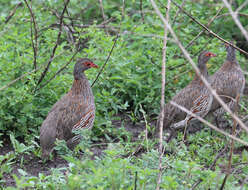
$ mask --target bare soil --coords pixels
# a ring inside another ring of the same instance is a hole
[[[52,161],[50,160],[45,163],[38,157],[33,154],[28,155],[24,154],[17,157],[15,162],[11,165],[12,169],[12,173],[5,173],[2,180],[6,181],[5,182],[4,187],[11,186],[15,186],[15,181],[13,178],[13,173],[17,176],[21,176],[19,172],[18,173],[18,169],[22,169],[26,172],[27,172],[29,176],[38,176],[40,172],[41,173],[45,175],[50,175],[52,167],[53,168],[59,168],[68,167],[68,162],[59,156],[58,156]],[[132,134],[132,140],[134,141],[138,139],[141,132],[145,130],[145,123],[143,122],[137,123],[133,123],[129,117],[123,115],[119,115],[120,119],[118,120],[113,120],[112,123],[114,127],[119,128],[123,127],[129,132]],[[11,143],[8,139],[5,139],[2,147],[0,147],[0,155],[4,155],[12,151],[13,152],[14,150]],[[107,147],[103,145],[101,146],[96,145],[100,142],[94,142],[93,146],[92,144],[91,150],[93,153],[92,160],[96,156],[101,156],[103,150]],[[21,166],[21,158],[23,155],[23,162]]]
[[[3,179],[0,179],[5,181],[4,187],[11,186],[15,186],[15,182],[12,175],[21,176],[18,171],[18,169],[22,169],[27,172],[29,176],[38,176],[40,172],[48,176],[51,172],[51,168],[61,168],[68,167],[68,162],[62,158],[58,156],[52,161],[50,160],[45,163],[43,163],[41,159],[33,154],[25,155],[20,155],[12,165],[11,164],[12,169],[12,173],[5,173]],[[126,131],[132,134],[132,141],[141,140],[140,134],[146,130],[146,125],[145,121],[141,121],[134,123],[128,116],[124,115],[118,115],[119,119],[112,121],[113,127],[119,128],[124,127]],[[101,156],[106,148],[106,145],[99,146],[99,142],[93,142],[91,149],[93,153],[92,160],[97,156]],[[5,140],[3,145],[0,149],[0,155],[4,155],[14,150],[9,140]],[[203,128],[202,124],[196,123],[189,127],[188,133],[195,133]],[[238,149],[234,150],[234,154],[241,154],[243,150],[247,150],[247,147],[241,147]],[[134,155],[137,156],[143,153],[144,151],[142,147],[138,147]],[[153,121],[149,123],[149,126],[154,127],[156,122],[154,119]],[[21,166],[21,156],[23,156],[24,163]],[[224,128],[227,127],[228,123],[224,122]],[[107,140],[103,140],[102,142],[107,142]],[[221,123],[223,124],[223,121],[219,121]],[[151,138],[151,133],[150,136]]]

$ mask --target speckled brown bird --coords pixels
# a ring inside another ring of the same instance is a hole
[[[74,81],[71,90],[58,101],[54,104],[50,112],[49,112],[40,129],[40,141],[42,152],[42,158],[48,158],[49,154],[52,152],[56,138],[61,140],[64,139],[67,143],[68,148],[74,148],[80,141],[80,135],[76,135],[72,132],[82,129],[88,129],[92,128],[94,122],[95,114],[95,110],[94,97],[89,82],[84,73],[87,69],[91,68],[95,68],[99,67],[90,60],[91,59],[83,58],[78,60],[74,67]]]
[[[208,112],[210,108],[212,101],[213,98],[211,94],[198,75],[196,74],[194,78],[190,83],[189,85],[188,85],[180,91],[173,97],[171,101],[173,101],[178,104],[182,106],[196,114],[202,117],[204,117]],[[174,106],[173,106],[170,102],[165,105],[164,118],[164,129],[169,128],[171,125],[176,123],[185,119],[187,115],[188,114]],[[206,64],[211,57],[216,56],[216,55],[212,53],[207,51],[202,51],[204,52],[201,52],[198,58],[198,67],[200,71],[202,76],[204,76],[208,81],[209,77],[208,72],[206,65]],[[158,130],[158,124],[157,126],[157,132]],[[191,117],[189,120],[192,119]],[[194,110],[191,109],[194,108]]]
[[[225,61],[221,68],[213,75],[210,78],[212,88],[215,89],[217,94],[221,96],[221,97],[225,103],[229,103],[230,108],[232,109],[234,104],[228,96],[233,98],[235,99],[237,95],[242,95],[244,89],[245,83],[245,78],[242,70],[236,58],[235,52],[235,48],[234,48],[228,44],[225,44],[226,49],[227,53],[227,56]],[[211,108],[210,112],[213,112],[220,108],[221,106],[215,98],[214,99]],[[222,113],[224,112],[223,108],[216,112]]]

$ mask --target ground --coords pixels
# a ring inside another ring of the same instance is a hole
[[[21,155],[18,155],[16,161],[12,165],[12,172],[10,173],[4,174],[3,180],[5,180],[5,186],[15,186],[15,181],[12,176],[14,174],[20,176],[18,169],[22,168],[26,172],[31,176],[38,176],[40,172],[46,175],[46,176],[50,174],[51,168],[57,168],[68,167],[68,162],[59,156],[58,155],[54,161],[49,160],[45,163],[38,157],[33,154],[28,155],[24,154],[23,157],[24,162],[21,165]],[[133,123],[129,117],[124,115],[119,115],[120,120],[113,120],[112,123],[114,127],[119,128],[124,126],[126,130],[132,134],[132,141],[136,141],[139,140],[141,132],[145,131],[145,122],[141,121],[137,123]],[[101,156],[102,151],[107,147],[103,145],[99,146],[98,142],[94,142],[91,148],[91,152],[93,152],[92,160],[96,156]],[[4,155],[14,150],[11,143],[7,140],[8,141],[4,141],[4,145],[0,149],[0,155]],[[137,146],[136,150],[133,152],[132,156],[138,156],[145,151],[141,146]],[[193,126],[189,127],[189,133],[194,133],[202,129],[202,126],[198,125],[200,127]],[[242,154],[243,150],[248,150],[248,147],[240,147],[234,150],[234,154]],[[227,149],[226,151],[220,152],[218,156],[222,156],[228,153]],[[223,128],[227,127],[228,123],[221,121]],[[226,165],[219,165],[224,173]],[[150,125],[155,126],[155,120],[153,120]],[[123,126],[122,122],[125,121]],[[167,153],[169,152],[164,152]]]

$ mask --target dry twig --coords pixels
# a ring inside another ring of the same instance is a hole
[[[45,76],[51,64],[55,54],[56,50],[58,46],[59,41],[61,36],[62,30],[63,17],[67,6],[69,4],[70,0],[67,0],[64,6],[64,8],[60,17],[60,23],[59,32],[57,38],[56,43],[52,51],[52,53],[45,69],[41,75],[37,83],[37,86],[41,83]]]
[[[188,114],[189,114],[197,119],[203,123],[207,125],[211,128],[224,135],[234,140],[235,140],[240,143],[246,146],[248,146],[248,142],[243,141],[243,140],[236,137],[227,133],[224,131],[218,128],[204,119],[198,116],[187,109],[183,107],[182,106],[177,104],[176,102],[172,101],[171,100],[171,104],[177,107]]]
[[[198,68],[192,59],[187,51],[183,46],[176,35],[174,31],[171,27],[169,23],[167,21],[163,16],[159,10],[156,4],[154,2],[153,6],[157,14],[165,25],[167,26],[170,32],[176,43],[182,51],[185,57],[191,64],[195,71],[200,77],[205,86],[208,88],[215,98],[223,108],[226,111],[240,124],[240,128],[241,126],[248,134],[248,129],[245,125],[237,115],[232,113],[232,112],[230,109],[219,96],[216,92],[211,86],[207,80],[202,76]],[[172,2],[174,1],[172,0],[171,0]],[[228,44],[230,44],[229,41]],[[248,143],[247,144],[248,146]]]
[[[204,30],[203,30],[199,33],[198,34],[195,38],[191,40],[187,46],[184,48],[187,49],[202,35],[203,32],[204,34]],[[207,25],[208,28],[211,24],[217,17],[222,10],[224,6],[222,6],[217,12],[214,17],[212,17],[209,21]]]
[[[31,5],[28,4],[27,1],[28,0],[24,0],[25,3],[29,10],[31,17],[31,22],[30,20],[31,26],[30,28],[31,32],[31,39],[33,50],[34,59],[33,64],[35,70],[37,66],[37,59],[38,43],[38,32],[37,25],[35,19],[35,17],[32,10],[32,2],[31,0]],[[34,25],[34,38],[33,35],[33,26],[31,25]],[[35,43],[34,41],[35,39]]]
[[[16,12],[17,8],[21,6],[22,4],[22,2],[18,3],[15,7],[6,18],[5,20],[5,24],[7,24],[12,17],[13,17]]]
[[[144,15],[142,5],[143,4],[142,0],[140,0],[140,11],[143,24],[144,22]]]
[[[241,49],[233,44],[222,38],[215,33],[207,27],[201,23],[196,19],[188,13],[182,8],[173,0],[171,0],[172,3],[180,9],[181,9],[181,11],[189,17],[196,23],[206,30],[206,31],[210,32],[208,33],[210,34],[218,39],[223,42],[228,44],[236,49],[242,53],[248,56],[248,52],[245,51]]]
[[[242,2],[244,3],[240,5],[235,11],[236,14],[241,10],[248,4],[248,0],[244,1],[246,2]]]
[[[173,20],[171,25],[174,26],[174,25],[179,14],[181,10],[182,9],[178,9],[175,15],[174,20]],[[180,7],[182,8],[184,5],[186,0],[183,0]]]
[[[116,46],[117,40],[119,37],[119,33],[118,33],[114,41],[114,43],[112,47],[106,60],[104,64],[101,68],[99,72],[91,86],[92,88],[98,79],[104,68],[109,60],[115,46]]]
[[[165,94],[166,76],[166,52],[167,44],[168,28],[165,24],[164,27],[164,37],[162,53],[162,72],[161,70],[162,76],[161,97],[160,119],[159,124],[160,133],[159,134],[159,151],[160,155],[159,160],[159,167],[158,165],[159,171],[157,181],[156,190],[159,190],[160,188],[161,179],[163,167],[162,167],[163,149],[163,128],[164,112]],[[166,17],[167,22],[169,22],[169,14],[171,1],[169,0],[168,0],[167,4],[167,8]],[[154,9],[155,9],[156,12],[156,5],[154,1],[152,0],[150,0]]]
[[[37,71],[43,67],[38,67],[38,68],[31,70],[33,71],[28,72],[17,78],[10,82],[4,86],[0,88],[0,92],[1,91],[7,88],[13,84],[20,80],[26,76],[32,73]]]
[[[239,20],[236,12],[233,12],[233,11],[230,4],[226,1],[228,0],[222,0],[225,5],[228,9],[234,21],[241,31],[245,38],[248,43],[248,34],[246,30],[244,28]]]
[[[61,73],[72,61],[77,54],[78,52],[78,50],[77,50],[66,64],[59,69],[47,82],[42,85],[37,89],[35,90],[37,91],[44,87],[45,86],[51,81],[55,78],[56,78],[57,74],[58,76],[60,72]]]
[[[228,168],[227,174],[226,174],[222,184],[220,190],[223,190],[226,183],[227,179],[231,172],[232,157],[234,148],[234,141],[232,138],[230,145],[230,152],[228,166],[227,170]],[[235,120],[233,120],[233,123],[232,134],[235,138],[236,135],[237,121]],[[238,105],[240,97],[240,95],[237,95],[235,104],[234,113],[237,113],[238,109]]]
[[[228,144],[226,144],[224,148],[221,149],[221,150],[217,155],[212,163],[208,168],[208,169],[213,170],[218,160],[224,153],[225,152],[226,152],[228,148]],[[190,190],[194,190],[202,181],[202,179],[199,179],[192,187]]]
[[[106,19],[107,19],[105,14],[104,11],[102,0],[99,0],[99,3],[102,15],[104,21],[106,21]]]

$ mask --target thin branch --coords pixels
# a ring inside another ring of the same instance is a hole
[[[238,14],[238,12],[244,8],[248,3],[248,0],[245,1],[245,2],[238,7],[235,11],[236,14]]]
[[[244,189],[244,185],[247,184],[248,178],[248,174],[243,181],[241,185],[240,190],[243,190]]]
[[[104,22],[106,22],[107,18],[104,12],[104,8],[103,5],[102,0],[99,0],[100,7],[102,15]],[[106,27],[105,26],[104,24],[104,29],[107,34],[108,34],[108,31]]]
[[[182,9],[178,9],[175,15],[174,20],[173,19],[171,26],[172,24],[172,28],[173,27],[179,14],[181,10]],[[180,7],[183,8],[184,5],[186,0],[183,0]]]
[[[111,55],[113,51],[115,46],[116,46],[117,40],[119,37],[119,32],[114,40],[113,46],[112,47],[106,60],[104,64],[101,68],[96,78],[92,84],[91,86],[92,88],[98,79],[104,68],[109,60]]]
[[[218,128],[204,119],[198,116],[190,111],[184,107],[180,105],[173,101],[170,102],[170,103],[180,109],[188,114],[189,114],[197,119],[203,123],[207,125],[211,128],[224,135],[242,144],[246,146],[248,146],[248,142],[243,141],[243,140],[236,137],[227,133],[224,131]]]
[[[35,17],[32,10],[32,0],[31,3],[31,7],[27,2],[27,0],[24,0],[25,3],[29,10],[31,17],[31,22],[30,20],[31,25],[30,30],[31,28],[31,39],[33,50],[34,59],[33,64],[35,70],[37,66],[37,59],[38,43],[38,34],[37,30],[38,32],[37,25],[35,19]],[[33,41],[33,37],[32,22],[34,26],[34,37],[35,35],[34,39],[35,38]],[[34,42],[35,39],[35,44]]]
[[[246,30],[244,28],[239,20],[237,15],[235,11],[234,13],[233,11],[230,4],[225,0],[221,0],[223,1],[225,5],[228,9],[231,14],[232,17],[236,24],[239,28],[244,36],[247,42],[248,42],[248,34]]]
[[[226,13],[218,16],[217,17],[216,19],[227,16],[232,15],[230,13]],[[242,13],[237,13],[237,15],[242,16],[248,17],[248,14]]]
[[[7,88],[13,84],[20,80],[26,76],[32,73],[37,71],[43,67],[38,67],[38,68],[31,70],[33,71],[28,72],[17,78],[10,82],[4,86],[0,88],[0,92],[1,91]]]
[[[223,190],[226,183],[227,179],[231,172],[232,158],[234,147],[234,141],[232,138],[230,145],[231,149],[230,147],[230,152],[228,166],[227,170],[228,168],[227,174],[226,174],[222,184],[220,190]],[[235,120],[233,120],[233,123],[232,134],[235,138],[236,135],[237,121]],[[238,105],[240,97],[239,93],[236,98],[235,107],[234,109],[234,113],[237,113],[238,109]]]
[[[21,76],[8,83],[8,84],[0,88],[0,91],[6,89],[7,88],[16,82],[20,80],[26,76],[33,73],[34,72],[38,71],[39,70],[44,67],[44,66],[45,65],[41,66],[25,74],[24,74]],[[59,57],[60,56],[66,52],[64,51],[54,57],[55,58]]]
[[[143,1],[141,0],[140,1],[140,11],[143,24],[144,24],[144,18],[143,7],[142,9],[143,5]]]
[[[146,118],[146,114],[142,106],[142,104],[140,104],[140,110],[142,113],[145,123],[145,137],[146,143],[147,153],[148,151],[148,123]]]
[[[5,20],[5,24],[7,24],[12,17],[13,17],[16,12],[17,8],[21,6],[22,4],[22,2],[18,3],[15,7],[6,18]]]
[[[214,39],[212,38],[210,38],[206,43],[205,41],[205,45],[201,48],[194,54],[193,53],[193,57],[195,57],[197,55],[206,48],[207,45],[211,43],[210,42]],[[174,66],[172,66],[168,67],[168,70],[173,70],[181,67],[187,65],[188,62],[184,62],[184,63]],[[188,72],[192,70],[193,69],[189,69]],[[175,76],[173,79],[174,79],[177,77]],[[183,55],[179,55],[180,57]],[[185,72],[183,71],[183,73],[187,73]]]
[[[102,0],[99,0],[100,7],[102,15],[104,21],[106,21],[107,18],[106,17],[104,11]]]
[[[55,78],[56,78],[57,74],[58,76],[60,72],[61,73],[72,61],[77,54],[78,52],[78,50],[77,50],[66,64],[59,69],[47,82],[42,85],[37,89],[34,91],[37,91],[44,87],[51,81]]]
[[[202,35],[203,32],[204,34],[204,30],[203,30],[199,33],[198,34],[195,38],[191,40],[187,46],[186,45],[185,49],[188,49],[194,42],[195,41]],[[212,17],[209,21],[207,25],[208,28],[211,24],[217,17],[224,7],[223,5],[217,12],[214,17]]]
[[[175,33],[173,29],[172,29],[170,25],[167,21],[163,16],[156,5],[153,0],[151,0],[152,3],[155,10],[157,14],[165,25],[167,26],[170,32],[176,43],[182,51],[186,59],[190,62],[196,73],[200,78],[204,84],[210,91],[213,95],[216,100],[218,101],[225,111],[227,111],[240,125],[240,127],[242,127],[248,134],[248,129],[245,125],[235,113],[234,115],[230,109],[219,96],[216,92],[211,86],[207,80],[201,74],[198,68],[192,59],[187,51],[182,45]],[[219,129],[218,130],[219,132]],[[248,146],[248,143],[247,144]]]
[[[159,137],[159,154],[160,152],[159,161],[159,165],[158,167],[159,171],[158,175],[157,180],[156,190],[159,190],[160,188],[162,174],[163,168],[162,164],[163,152],[163,126],[164,116],[164,112],[165,106],[164,108],[165,100],[165,94],[166,76],[166,55],[167,43],[168,29],[166,25],[164,25],[164,37],[162,53],[162,68],[161,75],[162,73],[161,90],[161,98],[160,117],[159,126],[160,130]],[[168,0],[167,4],[166,19],[168,23],[169,21],[169,14],[171,1],[169,0]],[[150,0],[152,4],[155,4],[153,0]]]
[[[61,36],[62,30],[62,26],[63,18],[66,8],[70,1],[71,0],[67,0],[64,6],[64,8],[61,15],[60,19],[60,23],[59,32],[57,38],[56,43],[52,51],[52,53],[49,60],[47,65],[45,69],[41,75],[39,80],[38,81],[37,86],[41,83],[45,76],[51,64],[57,48],[58,46],[59,41]]]
[[[223,154],[226,150],[227,152],[228,146],[228,144],[226,144],[224,148],[221,148],[221,150],[217,155],[212,163],[207,169],[213,170],[218,160]],[[194,190],[203,180],[200,178],[193,186],[192,184],[192,188],[189,190]]]
[[[64,16],[64,18],[68,18],[71,22],[72,28],[74,26],[74,22],[72,17],[69,12],[68,7],[66,8],[66,12],[68,16],[69,17]],[[81,21],[81,20],[80,19],[80,21]]]
[[[182,12],[193,20],[193,21],[199,25],[207,31],[210,32],[208,33],[215,37],[221,41],[226,43],[233,47],[242,53],[248,56],[248,52],[245,51],[241,49],[233,44],[222,38],[215,33],[207,27],[201,23],[188,13],[182,8],[173,0],[171,0],[172,3],[180,9],[181,9]]]
[[[137,176],[138,174],[137,173],[139,172],[135,171],[135,179],[134,183],[135,187],[134,185],[134,190],[137,190]]]

